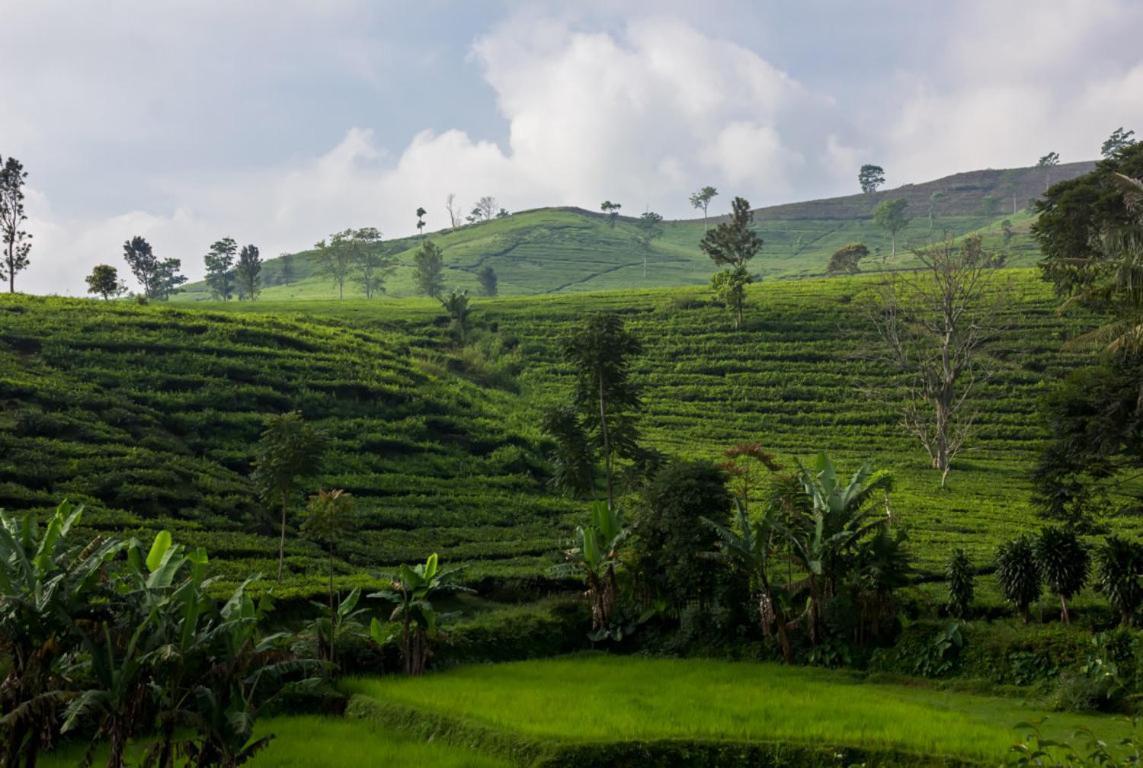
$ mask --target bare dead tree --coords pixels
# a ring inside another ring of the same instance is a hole
[[[980,237],[969,237],[959,244],[950,239],[913,251],[923,267],[915,272],[894,274],[884,285],[872,316],[882,342],[882,353],[905,375],[908,391],[902,414],[903,426],[924,445],[933,467],[941,472],[941,488],[945,486],[953,462],[971,436],[978,410],[972,398],[979,385],[993,374],[997,363],[984,353],[983,346],[999,332],[1005,291],[989,278],[991,259],[983,252]]]
[[[478,211],[482,220],[487,221],[491,220],[496,214],[498,208],[498,204],[495,198],[491,196],[484,196],[479,199],[475,206],[474,213]]]
[[[455,201],[455,193],[449,193],[446,199],[446,206],[450,221],[450,226],[454,229],[461,225],[462,221],[461,216],[461,212]]]

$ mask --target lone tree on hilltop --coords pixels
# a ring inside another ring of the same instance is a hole
[[[621,208],[621,204],[609,200],[605,200],[600,207],[603,212],[608,214],[610,227],[614,227],[618,217]]]
[[[269,417],[258,443],[252,479],[264,503],[280,505],[280,537],[278,557],[278,581],[282,580],[284,564],[284,550],[287,524],[291,505],[300,482],[319,473],[326,442],[324,435],[306,422],[297,411]]]
[[[1126,130],[1122,127],[1118,127],[1101,145],[1101,154],[1104,159],[1119,159],[1123,152],[1135,144],[1136,140],[1133,138],[1135,133],[1133,130]]]
[[[177,291],[179,286],[186,282],[187,278],[179,273],[181,261],[177,259],[158,259],[148,241],[140,236],[136,236],[124,243],[124,258],[135,277],[142,287],[145,296],[149,299],[164,300]]]
[[[234,265],[238,247],[236,242],[233,238],[225,237],[213,243],[204,257],[204,263],[206,270],[206,281],[211,291],[213,297],[226,301],[232,299],[234,284]]]
[[[88,286],[87,292],[93,294],[101,296],[104,300],[108,300],[112,297],[119,296],[126,292],[126,287],[119,278],[117,269],[113,266],[102,264],[94,267],[90,275],[85,278]]]
[[[860,272],[859,263],[869,255],[869,249],[862,243],[850,243],[837,250],[831,257],[827,266],[827,274],[833,275],[842,274],[855,274]]]
[[[418,290],[421,294],[435,298],[439,297],[444,289],[443,272],[443,255],[441,250],[431,239],[423,242],[421,247],[415,255],[415,279]]]
[[[17,273],[26,269],[30,262],[31,240],[32,236],[22,228],[27,219],[24,208],[24,186],[28,175],[19,161],[11,156],[0,162],[0,240],[3,246],[3,253],[0,259],[0,279],[7,279],[9,284],[9,292],[14,293],[15,278]]]
[[[423,217],[427,214],[427,210],[422,207],[418,207],[416,211],[417,221],[416,226],[419,236],[423,237],[423,229],[426,224]]]
[[[493,219],[498,209],[498,205],[496,199],[491,196],[482,196],[474,206],[471,213],[467,218],[470,223],[477,223],[483,221],[489,221]]]
[[[720,297],[734,313],[736,328],[741,328],[746,295],[746,286],[754,281],[746,266],[763,246],[763,241],[751,228],[753,217],[749,202],[741,197],[735,197],[732,203],[731,219],[706,232],[700,243],[700,249],[709,256],[716,265],[729,268],[712,277],[712,285]]]
[[[928,208],[928,213],[929,231],[931,232],[934,226],[937,204],[946,196],[944,192],[940,191],[935,191],[930,194]]]
[[[240,251],[235,270],[238,291],[240,297],[252,301],[256,299],[260,290],[262,263],[259,250],[255,245],[245,245]]]
[[[450,228],[455,229],[461,225],[461,211],[455,200],[455,193],[448,193],[446,200],[446,209],[448,213],[450,222]]]
[[[862,193],[871,194],[875,191],[886,182],[883,168],[877,165],[869,164],[861,165],[858,178]]]
[[[941,472],[942,488],[955,458],[970,437],[977,411],[971,399],[977,384],[990,376],[995,365],[983,353],[982,347],[998,330],[997,321],[1004,298],[1002,291],[990,290],[986,280],[989,259],[982,250],[980,236],[973,236],[958,244],[951,239],[914,252],[923,267],[915,273],[893,275],[883,286],[879,302],[870,312],[889,360],[906,376],[908,393],[901,413],[906,430],[918,438],[928,453],[933,467]]]
[[[703,210],[704,232],[707,228],[707,223],[708,207],[713,198],[718,195],[717,189],[712,186],[705,186],[690,196],[689,200],[693,208]]]
[[[1037,167],[1044,169],[1045,191],[1051,186],[1051,180],[1052,176],[1051,169],[1060,164],[1060,157],[1057,152],[1051,151],[1038,160]]]
[[[891,238],[891,258],[895,257],[897,234],[910,223],[911,219],[906,213],[908,202],[903,198],[882,201],[876,208],[873,215],[874,223],[887,231]]]
[[[642,352],[642,346],[638,339],[626,329],[621,316],[611,313],[590,314],[564,344],[564,357],[574,367],[576,375],[575,401],[583,416],[583,422],[605,463],[608,506],[614,509],[614,460],[616,456],[630,457],[635,454],[637,443],[634,415],[641,406],[639,388],[630,380],[630,369],[633,358]]]

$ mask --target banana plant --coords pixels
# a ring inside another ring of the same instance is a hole
[[[202,586],[206,556],[200,551],[185,556],[180,546],[173,544],[170,532],[158,532],[145,556],[138,540],[127,543],[127,568],[120,577],[116,616],[107,617],[82,634],[86,654],[81,666],[91,684],[67,705],[61,732],[68,733],[90,718],[99,723],[91,748],[104,738],[109,744],[108,768],[123,766],[128,739],[145,725],[144,712],[152,711],[153,689],[163,684],[156,674],[155,660],[167,660],[180,649],[184,654],[195,651],[197,614],[207,608]],[[166,663],[166,672],[176,679],[180,676],[177,665]],[[190,619],[176,638],[174,630],[182,618]]]
[[[35,764],[37,755],[50,734],[70,693],[60,667],[63,661],[79,644],[79,630],[97,618],[107,595],[106,567],[123,545],[109,540],[76,541],[75,531],[81,520],[83,508],[63,501],[42,528],[33,513],[17,517],[0,511],[0,653],[11,661],[0,686],[0,737],[4,768]]]
[[[797,475],[805,503],[789,505],[796,513],[794,519],[781,527],[789,540],[793,557],[807,575],[809,594],[807,605],[811,642],[816,644],[821,636],[821,612],[824,602],[833,597],[838,583],[844,576],[859,543],[879,528],[888,525],[892,518],[887,499],[893,486],[892,476],[887,472],[874,470],[867,462],[843,484],[832,462],[825,453],[818,456],[812,470],[799,463]],[[884,509],[878,509],[875,502],[884,499]]]
[[[576,534],[578,546],[569,551],[568,556],[582,569],[587,587],[587,594],[592,606],[593,630],[597,632],[604,631],[610,627],[618,599],[619,589],[617,570],[620,563],[620,549],[629,534],[622,511],[599,500],[592,505],[592,521],[588,527],[577,527]]]
[[[447,580],[460,569],[442,570],[439,566],[438,554],[434,553],[428,557],[425,563],[414,566],[401,565],[394,579],[379,592],[370,594],[370,598],[384,599],[396,604],[388,620],[400,624],[400,647],[406,674],[416,676],[423,673],[431,654],[430,643],[436,632],[442,617],[432,605],[432,598],[448,592],[471,591]],[[393,640],[397,635],[387,633],[383,624],[376,617],[371,621],[370,634],[375,643],[385,644]]]
[[[193,687],[184,714],[184,722],[195,734],[181,748],[191,765],[201,768],[236,768],[248,762],[271,742],[273,734],[255,738],[254,729],[260,711],[286,692],[315,685],[318,662],[295,657],[283,649],[285,633],[264,635],[259,628],[270,606],[268,599],[257,602],[247,593],[249,580],[236,588],[214,618],[203,640],[209,649],[209,670]]]
[[[336,647],[346,637],[363,636],[366,631],[361,619],[368,611],[363,608],[358,608],[361,592],[360,588],[355,588],[341,602],[336,605],[331,613],[327,612],[327,606],[312,600],[311,605],[319,611],[318,615],[305,629],[300,636],[305,645],[313,649],[314,657],[325,663],[330,674],[336,669]]]
[[[759,621],[764,634],[768,636],[775,627],[784,662],[792,663],[794,659],[789,633],[790,628],[785,604],[787,596],[773,586],[770,576],[770,571],[782,530],[778,522],[779,507],[769,506],[758,520],[750,521],[745,502],[736,498],[736,526],[730,528],[704,517],[703,522],[715,531],[719,539],[719,549],[721,556],[748,576],[752,593],[756,601]]]

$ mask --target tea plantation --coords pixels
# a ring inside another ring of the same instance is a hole
[[[235,302],[206,309],[8,297],[0,301],[0,389],[0,505],[12,509],[49,507],[65,495],[98,510],[87,521],[107,530],[168,528],[207,547],[225,574],[273,573],[276,532],[247,479],[263,416],[297,408],[329,434],[333,444],[320,483],[346,489],[356,498],[358,532],[342,547],[338,578],[344,586],[435,550],[448,562],[465,564],[469,582],[543,583],[582,507],[549,492],[537,416],[543,406],[567,399],[571,383],[557,343],[585,313],[606,309],[621,312],[647,347],[634,372],[644,391],[643,433],[650,444],[666,453],[714,458],[735,442],[758,441],[787,462],[827,449],[850,468],[869,458],[899,478],[892,504],[922,571],[937,572],[955,543],[986,563],[999,540],[1033,518],[1027,475],[1043,433],[1037,402],[1044,389],[1080,357],[1060,348],[1084,321],[1059,315],[1049,290],[1030,269],[997,272],[997,290],[1007,291],[1006,332],[989,347],[997,369],[976,396],[981,409],[978,432],[943,491],[921,452],[897,421],[902,382],[878,357],[866,301],[878,277],[765,283],[751,290],[746,326],[739,332],[704,288],[477,301],[478,340],[462,350],[451,344],[432,301]],[[320,591],[319,546],[294,535],[288,539],[288,590]]]

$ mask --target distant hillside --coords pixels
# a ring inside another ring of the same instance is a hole
[[[763,280],[823,275],[831,253],[849,242],[862,242],[873,254],[861,267],[865,272],[910,266],[912,257],[908,246],[932,240],[946,231],[958,236],[979,232],[988,247],[1008,251],[1008,264],[1027,267],[1037,260],[1039,252],[1027,233],[1033,218],[1026,209],[1047,185],[1088,172],[1093,163],[1075,163],[1053,167],[974,171],[867,195],[860,194],[757,209],[754,222],[766,245],[751,267]],[[426,235],[444,250],[447,286],[477,290],[476,272],[489,265],[497,272],[501,294],[528,294],[706,284],[713,268],[697,246],[705,230],[702,219],[667,221],[649,249],[643,248],[636,217],[621,217],[614,224],[602,213],[575,208],[543,208]],[[294,279],[288,285],[283,282],[280,260],[268,260],[264,269],[265,298],[291,300],[335,298],[333,283],[320,275],[311,250],[292,258]],[[381,248],[396,259],[397,267],[387,283],[385,297],[414,295],[413,258],[421,240],[412,237],[387,241]],[[897,257],[891,257],[890,237],[871,221],[875,205],[890,198],[906,198],[912,222],[898,237]],[[201,301],[211,299],[205,284],[197,283],[178,296],[177,301]],[[1015,235],[1008,244],[1003,243],[1001,223],[1009,219]],[[729,193],[715,199],[712,212],[729,208]],[[346,296],[361,295],[356,285],[348,284]]]
[[[936,217],[987,215],[1007,215],[1026,208],[1052,184],[1087,173],[1094,168],[1095,162],[1077,162],[1047,168],[989,169],[959,173],[929,182],[908,185],[867,195],[861,194],[767,207],[755,211],[756,220],[767,221],[813,219],[839,220],[869,217],[873,208],[885,199],[906,198],[913,216],[926,215],[932,202]]]

